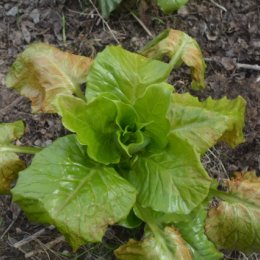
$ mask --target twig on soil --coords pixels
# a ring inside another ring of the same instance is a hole
[[[19,248],[28,243],[34,240],[46,232],[46,228],[44,228],[40,230],[35,233],[12,245],[13,247],[18,248]],[[51,226],[47,229],[51,230],[54,229],[54,226]]]
[[[131,14],[137,21],[146,32],[150,37],[153,37],[153,34],[151,32],[141,20],[142,19],[140,19],[132,12],[130,12]]]
[[[15,106],[17,106],[20,102],[24,100],[24,97],[22,96],[17,97],[12,103],[11,103],[5,107],[1,109],[0,107],[0,115],[3,114],[5,114],[7,111]]]
[[[236,68],[239,69],[244,69],[255,70],[260,71],[260,65],[254,64],[249,64],[239,63],[235,62]],[[205,58],[205,61],[210,62],[216,62],[221,63],[220,59],[221,61],[221,58],[219,57],[216,57],[212,58]]]
[[[109,25],[106,21],[102,16],[95,5],[92,1],[93,0],[89,0],[89,1],[97,13],[100,18],[106,26],[110,32],[112,36],[117,43],[118,44],[120,45],[120,43],[118,39],[116,37]]]
[[[220,158],[213,152],[214,148],[213,146],[213,148],[208,150],[208,151],[214,158],[219,164],[221,169],[222,169],[223,172],[225,177],[228,179],[229,179],[229,177],[227,171]]]
[[[255,65],[248,64],[238,63],[236,64],[238,69],[242,68],[243,69],[247,69],[260,71],[260,65],[254,64]]]
[[[225,12],[227,12],[227,9],[223,6],[217,3],[213,0],[210,0],[211,3],[221,9]]]
[[[59,243],[64,241],[64,237],[62,236],[57,237],[56,239],[49,242],[45,244],[43,244],[44,247],[48,250],[49,250],[54,246]],[[25,258],[29,258],[32,257],[37,254],[42,252],[42,250],[41,249],[38,249],[31,251],[25,254]]]
[[[21,211],[20,209],[19,211],[13,220],[4,232],[0,238],[0,240],[3,239],[8,232],[9,231],[16,221]]]

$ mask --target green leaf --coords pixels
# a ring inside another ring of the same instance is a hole
[[[148,137],[146,137],[142,131],[143,125],[139,122],[140,120],[138,115],[136,111],[133,106],[123,103],[119,101],[115,101],[117,108],[117,112],[116,123],[118,127],[117,133],[117,139],[118,143],[121,147],[127,154],[130,157],[137,152],[141,151],[143,149],[148,145],[150,141]]]
[[[104,18],[108,18],[111,12],[116,9],[116,7],[120,4],[122,0],[99,0],[99,4],[101,11],[102,15]]]
[[[13,141],[19,138],[23,135],[24,131],[24,125],[22,121],[18,121],[11,123],[1,123],[0,126],[0,194],[8,194],[10,190],[12,182],[18,177],[18,172],[24,169],[25,165],[23,161],[19,159],[19,158],[14,152],[10,152],[4,151],[7,146]]]
[[[118,260],[193,260],[189,250],[184,241],[177,230],[171,227],[167,226],[162,230],[155,226],[154,226],[152,230],[146,229],[144,237],[142,241],[136,241],[132,239],[129,240],[128,243],[120,247],[116,250],[114,252]]]
[[[185,33],[177,30],[167,29],[160,34],[154,39],[145,46],[140,52],[143,55],[150,58],[162,60],[165,56],[169,56],[170,60],[169,64],[171,69],[173,69],[184,63],[191,68],[192,76],[192,85],[191,85],[193,89],[201,89],[205,87],[204,75],[206,67],[201,50],[197,42],[192,38]]]
[[[169,121],[166,117],[166,115],[169,109],[171,100],[170,101],[172,90],[173,92],[173,87],[166,83],[161,83],[159,84],[152,85],[147,88],[143,96],[136,100],[134,106],[140,118],[141,122],[146,123],[145,130],[144,132],[151,138],[151,142],[150,147],[160,148],[164,148],[168,142],[167,137],[170,128]]]
[[[186,215],[180,215],[173,213],[169,214],[165,214],[161,212],[157,212],[147,208],[143,208],[137,205],[133,208],[137,216],[147,223],[159,226],[166,225],[173,225],[178,231],[185,242],[190,251],[193,260],[219,260],[223,255],[219,252],[211,241],[209,241],[205,233],[205,221],[207,214],[206,208],[208,203],[208,197],[203,203],[193,210],[190,214]]]
[[[168,13],[175,11],[182,7],[182,6],[188,2],[188,0],[157,0],[157,2],[163,12]]]
[[[187,216],[183,216],[183,221],[177,222],[179,223],[174,224],[180,233],[182,237],[186,242],[191,251],[193,256],[192,260],[217,260],[222,259],[222,254],[217,250],[215,246],[208,238],[205,233],[205,221],[207,214],[206,207],[204,210],[203,206],[199,206],[198,208],[194,210],[191,214]]]
[[[102,52],[98,54],[94,61],[87,78],[87,86],[86,97],[88,102],[102,93],[102,96],[105,92],[109,97],[126,102],[134,103],[135,100],[143,95],[147,87],[152,84],[163,82],[167,79],[170,69],[169,65],[158,61],[149,59],[135,53],[129,52],[118,46],[109,46]]]
[[[133,210],[131,210],[128,216],[124,219],[117,223],[118,225],[128,228],[136,228],[138,227],[143,223],[141,219],[138,218]]]
[[[225,97],[219,100],[213,100],[212,98],[208,98],[204,101],[200,102],[198,98],[194,97],[187,93],[185,94],[180,94],[174,93],[172,96],[172,101],[169,115],[169,119],[171,123],[171,133],[188,142],[201,154],[205,153],[209,148],[216,144],[218,140],[223,140],[232,147],[234,147],[244,141],[243,133],[242,131],[244,126],[245,100],[240,96],[233,100],[229,100]]]
[[[136,195],[136,191],[127,181],[120,177],[113,168],[97,164],[88,158],[85,147],[80,145],[73,134],[65,137],[60,138],[35,156],[30,166],[21,173],[16,186],[12,191],[14,201],[20,205],[30,219],[42,223],[47,223],[55,225],[64,235],[75,249],[89,241],[94,242],[101,241],[107,226],[115,223],[125,218],[129,213],[135,201]]]
[[[226,181],[226,187],[229,191],[225,195],[216,193],[216,196],[226,200],[226,202],[220,202],[216,208],[212,208],[209,212],[206,225],[207,236],[215,243],[218,248],[232,250],[240,250],[248,253],[259,252],[260,248],[260,178],[253,172],[249,172],[244,174],[237,174],[234,179]]]
[[[92,62],[90,58],[71,54],[67,52],[63,52],[56,48],[43,43],[37,43],[29,46],[16,60],[12,66],[6,78],[6,84],[8,87],[16,89],[20,94],[29,98],[32,102],[32,112],[45,112],[52,113],[57,111],[53,103],[55,97],[59,94],[70,94],[75,93],[78,95],[83,95],[80,90],[80,84],[86,82],[86,78],[90,66]]]
[[[187,214],[200,204],[207,196],[208,194],[211,181],[201,164],[199,159],[199,155],[194,151],[190,145],[176,137],[171,137],[169,146],[167,149],[156,154],[146,155],[141,155],[134,160],[133,160],[131,169],[126,177],[136,188],[138,192],[138,201],[142,207],[150,207],[154,210],[166,213]]]
[[[105,164],[118,163],[120,159],[120,152],[119,147],[116,141],[116,132],[118,128],[115,122],[115,119],[117,115],[117,108],[115,104],[108,99],[101,96],[97,98],[88,104],[81,99],[70,96],[60,95],[56,100],[56,106],[62,118],[64,126],[71,131],[77,133],[77,137],[80,143],[88,146],[87,148],[88,154],[92,159]]]
[[[24,133],[24,125],[22,121],[20,120],[15,122],[9,123],[1,123],[0,126],[0,145],[8,144],[15,140],[20,138]]]

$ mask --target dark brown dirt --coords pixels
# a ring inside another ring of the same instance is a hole
[[[207,60],[207,89],[200,93],[193,93],[202,98],[210,95],[215,98],[226,96],[233,98],[239,95],[243,96],[247,101],[247,107],[245,133],[246,142],[233,150],[222,144],[217,145],[207,157],[211,160],[207,167],[211,174],[217,177],[223,176],[223,172],[229,175],[238,170],[260,170],[259,119],[259,103],[260,71],[245,69],[237,69],[236,63],[256,64],[260,65],[260,5],[258,0],[243,1],[239,0],[214,0],[222,6],[217,6],[211,1],[190,0],[189,4],[174,14],[165,16],[154,6],[148,6],[142,0],[142,7],[133,5],[127,6],[135,11],[152,34],[156,35],[165,28],[173,28],[185,31],[196,39],[199,43]],[[108,44],[116,44],[114,37],[126,48],[130,50],[138,50],[151,38],[133,16],[123,7],[112,15],[108,22],[112,32],[107,27],[88,0],[40,0],[34,1],[0,0],[0,122],[10,122],[20,119],[24,120],[27,126],[25,136],[21,139],[21,144],[44,146],[49,144],[58,137],[66,133],[57,115],[31,115],[29,101],[4,86],[4,77],[10,65],[21,51],[30,43],[37,41],[44,41],[55,45],[65,50],[69,50],[79,54],[93,57]],[[89,259],[112,259],[112,250],[128,238],[131,233],[121,228],[109,228],[103,244],[83,246],[77,253],[72,253],[67,243],[59,241],[60,236],[56,231],[29,222],[16,205],[12,204],[10,197],[6,196],[0,196],[0,237],[5,233],[4,237],[0,241],[0,260],[23,260],[27,252],[40,251],[30,259]],[[172,82],[178,91],[187,90],[190,78],[188,70],[184,68],[172,74]],[[14,243],[21,240],[29,235],[39,232],[42,228],[46,229],[37,239],[17,249],[13,248]],[[57,242],[51,249],[46,248],[47,243],[52,241]],[[215,167],[214,160],[220,162],[221,168]],[[237,253],[232,255],[233,259],[238,259],[241,255]],[[131,236],[139,235],[138,231],[133,231]],[[247,259],[260,259],[257,255]],[[25,157],[28,162],[31,158]]]

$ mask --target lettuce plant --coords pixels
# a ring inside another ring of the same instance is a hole
[[[22,122],[0,125],[5,137],[0,140],[0,161],[1,190],[8,191],[15,176],[20,171],[16,185],[11,191],[14,201],[18,203],[31,220],[55,225],[71,244],[74,250],[85,243],[101,241],[108,225],[120,225],[130,228],[146,223],[142,241],[131,240],[114,251],[118,260],[175,260],[217,260],[223,258],[219,249],[242,250],[247,253],[260,249],[260,198],[259,193],[260,181],[253,172],[237,174],[233,179],[221,184],[222,189],[218,189],[217,181],[209,177],[200,160],[202,155],[220,140],[233,147],[244,141],[243,134],[245,102],[241,96],[229,101],[226,97],[216,100],[209,98],[202,101],[188,93],[182,94],[177,93],[167,80],[172,70],[184,63],[192,69],[192,89],[201,89],[205,86],[204,81],[205,64],[198,43],[184,33],[174,30],[166,30],[137,53],[130,52],[119,46],[107,46],[93,61],[87,58],[62,52],[45,44],[34,44],[21,54],[10,69],[6,82],[8,86],[18,90],[22,94],[30,98],[35,112],[56,112],[61,116],[63,125],[72,133],[58,139],[44,149],[16,146],[9,143],[22,135]],[[36,154],[30,166],[26,170],[14,152],[28,152]],[[16,166],[7,171],[2,162],[7,154],[13,159]],[[86,83],[85,96],[78,85],[84,81],[84,76]],[[170,58],[169,64],[159,61],[166,55]],[[219,202],[212,208],[211,201],[216,197]]]
[[[182,6],[188,2],[188,0],[158,0],[156,1],[161,10],[165,13],[170,13],[175,11],[182,7]],[[117,8],[122,1],[123,0],[98,0],[101,11],[103,17],[108,18],[111,12]]]

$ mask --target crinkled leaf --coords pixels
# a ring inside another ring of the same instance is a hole
[[[212,208],[209,212],[206,224],[206,229],[208,237],[215,243],[218,248],[233,250],[240,250],[247,253],[260,252],[260,178],[256,176],[252,171],[245,174],[239,174],[233,179],[226,182],[228,190],[226,197],[227,202],[220,202],[217,208]]]
[[[117,111],[116,122],[118,129],[116,133],[117,135],[117,140],[119,145],[127,154],[130,157],[135,153],[145,148],[148,144],[150,140],[146,137],[142,131],[143,125],[139,121],[139,117],[135,109],[131,105],[123,103],[117,100],[115,103],[117,107]]]
[[[182,6],[188,2],[188,0],[157,0],[157,2],[163,12],[168,13],[175,11],[182,7]]]
[[[116,9],[116,7],[120,4],[122,0],[99,0],[99,4],[101,11],[102,15],[104,18],[108,18],[111,12]]]
[[[206,152],[209,148],[216,144],[218,140],[223,140],[232,147],[234,147],[244,141],[243,133],[242,131],[244,126],[245,100],[240,96],[233,100],[229,100],[225,97],[218,100],[213,100],[212,98],[208,98],[204,101],[200,102],[198,98],[194,97],[187,93],[185,94],[180,94],[174,93],[172,96],[172,100],[169,118],[171,125],[171,134],[175,135],[191,144],[198,152],[202,153]]]
[[[88,158],[85,147],[81,146],[77,141],[74,135],[70,135],[59,139],[39,153],[35,156],[30,166],[22,172],[15,187],[12,191],[14,201],[18,203],[29,217],[33,220],[38,222],[54,224],[64,235],[70,242],[74,249],[90,241],[100,241],[105,233],[106,227],[119,221],[127,216],[135,202],[136,192],[134,188],[125,180],[117,174],[113,168],[97,164]]]
[[[169,121],[166,117],[168,111],[170,106],[170,102],[171,94],[173,90],[172,86],[166,83],[162,83],[149,86],[143,96],[136,100],[134,106],[142,122],[146,123],[145,130],[146,134],[152,139],[151,146],[158,148],[163,148],[167,143],[167,136],[170,128]]]
[[[207,174],[200,163],[199,156],[192,148],[189,144],[176,137],[171,137],[169,147],[161,152],[149,155],[141,155],[133,161],[131,169],[126,177],[136,188],[138,192],[138,202],[144,207],[150,207],[154,210],[169,213],[173,212],[177,214],[186,214],[190,212],[202,202],[207,197],[211,181]]]
[[[167,29],[160,34],[143,48],[141,51],[141,54],[147,57],[157,59],[162,59],[166,55],[171,59],[169,63],[172,69],[181,64],[184,63],[191,68],[192,76],[192,89],[200,89],[205,87],[204,75],[206,66],[203,57],[202,53],[198,44],[195,40],[182,31]]]
[[[17,178],[18,172],[24,169],[25,165],[23,161],[19,159],[19,157],[13,152],[6,152],[4,148],[13,141],[19,138],[23,135],[24,131],[24,126],[22,121],[17,121],[12,123],[1,123],[0,126],[0,193],[9,193],[11,186],[12,182]]]
[[[77,137],[80,143],[88,146],[88,153],[91,158],[97,161],[105,164],[116,163],[120,161],[120,151],[117,143],[115,142],[116,138],[116,131],[118,128],[116,125],[115,120],[117,113],[116,105],[108,99],[100,97],[87,104],[87,103],[80,99],[70,96],[60,95],[55,102],[59,113],[62,117],[63,124],[69,130],[77,133]]]
[[[48,113],[56,112],[53,102],[54,98],[60,93],[67,94],[78,93],[80,84],[85,83],[88,72],[91,63],[91,59],[86,57],[75,55],[67,52],[63,52],[56,48],[43,43],[37,43],[29,46],[16,60],[12,66],[6,78],[6,82],[7,86],[16,89],[20,94],[29,98],[32,102],[32,111],[35,112],[50,112]]]
[[[142,241],[136,241],[132,239],[129,240],[128,243],[118,248],[115,252],[116,258],[119,260],[193,260],[190,252],[184,241],[181,237],[178,231],[171,227],[167,226],[162,230],[156,227],[151,231],[150,229],[146,229],[144,237]]]
[[[170,68],[168,64],[158,61],[146,58],[138,54],[127,51],[118,46],[109,46],[102,52],[98,54],[94,61],[87,78],[87,86],[86,97],[88,101],[100,95],[105,93],[111,97],[122,100],[125,102],[134,102],[137,98],[142,96],[149,85],[162,82],[166,80],[168,76]]]

